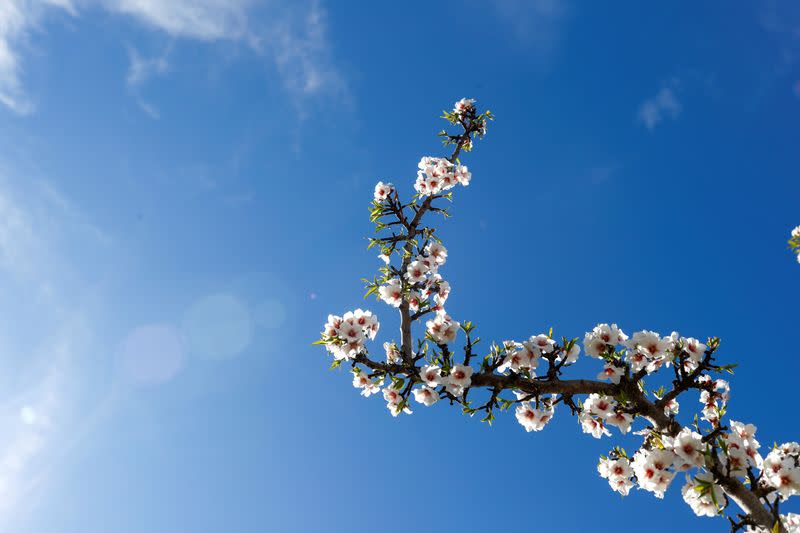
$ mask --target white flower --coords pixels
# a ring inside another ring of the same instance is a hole
[[[454,365],[450,371],[449,375],[445,378],[443,378],[448,391],[455,396],[459,396],[464,392],[462,391],[471,385],[471,376],[473,372],[473,367],[462,365]]]
[[[458,165],[456,169],[456,178],[459,183],[464,186],[468,186],[471,180],[471,172],[469,172],[468,167],[464,165]]]
[[[538,349],[540,353],[545,354],[551,353],[554,349],[555,341],[544,334],[539,334],[530,338],[529,341],[531,343]]]
[[[457,115],[461,115],[470,111],[474,111],[475,107],[475,100],[473,99],[462,98],[461,100],[457,101],[454,105],[453,113]]]
[[[409,308],[413,313],[419,310],[421,303],[421,296],[419,292],[413,290],[408,293],[407,300],[409,304]]]
[[[618,492],[624,496],[628,494],[633,485],[630,479],[632,472],[629,460],[623,457],[616,459],[602,459],[598,465],[598,471],[601,476],[607,480],[612,489]]]
[[[594,394],[590,394],[583,405],[583,412],[604,419],[608,417],[613,412],[616,407],[617,403],[614,399],[608,396],[592,393]]]
[[[605,420],[607,424],[615,426],[619,429],[622,434],[626,434],[630,431],[633,420],[633,416],[630,414],[622,412],[613,412],[608,415]]]
[[[596,326],[592,331],[585,334],[584,343],[587,355],[592,357],[599,358],[607,351],[611,350],[614,346],[624,343],[628,337],[620,330],[616,324],[609,325],[604,323]]]
[[[791,235],[794,238],[800,238],[800,226],[797,226],[792,230]]]
[[[429,269],[422,261],[417,260],[410,263],[407,268],[407,274],[406,276],[410,284],[420,282],[425,280],[425,275],[428,273]]]
[[[424,365],[420,370],[420,378],[424,382],[426,386],[434,388],[442,384],[441,368],[439,366],[431,365]]]
[[[420,195],[434,195],[450,189],[460,182],[463,183],[469,181],[469,173],[465,170],[459,173],[454,165],[448,159],[429,157],[423,157],[420,161],[418,167],[417,179],[414,186],[417,191]]]
[[[396,279],[392,279],[387,284],[383,285],[379,288],[379,295],[384,302],[394,307],[399,307],[403,300],[401,283]]]
[[[683,338],[682,340],[684,349],[687,353],[692,361],[699,363],[704,357],[707,346],[696,339],[691,337],[689,338]]]
[[[688,428],[683,428],[674,439],[672,446],[674,453],[685,462],[695,466],[700,467],[704,465],[705,461],[703,454],[706,446],[702,441],[702,436]]]
[[[510,370],[518,374],[521,370],[531,368],[531,358],[530,351],[523,347],[519,349],[512,347],[497,370],[502,373]]]
[[[605,427],[602,420],[594,418],[585,411],[579,414],[578,419],[581,424],[583,432],[590,434],[595,438],[600,439],[603,435],[610,436],[610,432]]]
[[[455,338],[459,327],[459,323],[454,321],[448,314],[438,314],[435,318],[426,322],[427,332],[434,341],[438,344],[446,344],[452,342]]]
[[[631,464],[635,473],[640,487],[654,493],[658,498],[663,498],[665,492],[674,476],[674,472],[667,470],[673,463],[676,455],[670,450],[651,450],[641,449],[635,454]]]
[[[627,346],[632,350],[637,350],[644,354],[651,359],[660,359],[666,357],[669,351],[673,346],[673,340],[669,337],[661,338],[657,333],[647,330],[634,333],[633,337],[627,342]]]
[[[412,391],[417,402],[425,405],[426,406],[431,406],[439,400],[439,393],[435,390],[427,386],[421,386],[423,387],[416,388]]]
[[[725,502],[723,491],[719,486],[713,483],[713,477],[707,473],[698,473],[694,479],[687,475],[686,478],[686,483],[681,490],[684,501],[689,505],[697,516],[705,516],[712,517],[718,515],[721,509],[720,504]]]
[[[435,241],[430,243],[426,246],[425,250],[429,257],[433,259],[435,263],[441,265],[445,263],[448,254],[446,248],[440,243]]]
[[[413,412],[406,406],[401,410],[400,406],[403,401],[400,391],[392,387],[383,388],[383,394],[384,398],[387,402],[387,407],[394,418],[399,415],[401,411],[410,414]]]
[[[619,367],[614,364],[610,363],[606,363],[602,372],[597,375],[597,379],[602,380],[608,380],[615,384],[618,384],[622,375],[624,374],[624,367]]]
[[[386,254],[382,253],[377,256],[380,259],[387,265],[390,263],[390,256]]]
[[[356,388],[362,388],[361,395],[367,397],[379,391],[380,387],[369,378],[367,374],[360,369],[356,369],[353,373],[354,374],[353,381],[353,386]]]
[[[371,340],[373,341],[379,329],[379,323],[377,317],[373,315],[369,310],[365,311],[361,309],[357,309],[351,313],[349,312],[345,314],[343,318],[345,322],[349,322],[351,318],[359,326],[363,328],[365,335]]]
[[[664,406],[664,412],[667,416],[674,415],[678,414],[680,406],[678,401],[674,399],[670,399]]]
[[[388,198],[393,190],[393,185],[390,183],[384,183],[380,181],[375,185],[374,196],[374,201],[381,202]]]
[[[538,409],[529,402],[522,402],[515,410],[516,417],[519,423],[524,427],[527,432],[534,431],[541,431],[552,418],[554,411],[549,402],[542,402],[542,408]]]

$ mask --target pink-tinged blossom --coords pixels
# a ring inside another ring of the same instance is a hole
[[[441,243],[434,241],[428,244],[425,248],[425,251],[428,255],[436,264],[441,265],[445,263],[448,255],[447,250]]]
[[[471,377],[473,373],[473,367],[462,365],[454,365],[451,369],[449,375],[443,378],[447,391],[456,396],[460,396],[463,392],[467,388],[471,385]]]
[[[401,411],[407,414],[412,414],[412,411],[405,405],[401,410],[400,406],[403,402],[403,398],[400,393],[400,391],[392,387],[383,388],[383,394],[384,398],[387,402],[387,407],[392,415],[394,417],[398,416]]]
[[[353,387],[362,389],[361,395],[367,397],[380,391],[379,385],[373,382],[363,370],[359,369],[355,369],[353,372],[354,375],[353,380]]]
[[[473,112],[475,109],[475,99],[462,98],[461,100],[457,101],[454,105],[453,113],[459,116],[461,116],[469,112]]]
[[[702,441],[702,436],[688,428],[683,428],[675,437],[672,443],[672,449],[675,454],[686,463],[699,467],[703,466],[705,462],[704,453],[706,446]]]
[[[399,307],[402,303],[403,300],[402,287],[398,279],[393,279],[378,289],[379,295],[382,300],[393,307]]]
[[[412,391],[417,402],[422,404],[426,406],[431,406],[439,400],[439,393],[435,390],[427,386],[421,386],[423,387],[416,388]]]
[[[590,434],[595,438],[600,439],[603,435],[610,436],[610,432],[606,429],[602,420],[593,417],[586,412],[582,412],[577,416],[584,433]]]
[[[597,379],[602,380],[608,380],[614,384],[618,384],[622,375],[624,375],[624,368],[616,365],[612,363],[606,363],[604,366],[603,371],[597,375]]]
[[[436,318],[426,321],[427,332],[434,341],[438,344],[447,344],[455,340],[460,324],[455,321],[447,314],[437,314]]]
[[[376,185],[374,191],[374,200],[377,202],[381,202],[387,199],[394,189],[392,183],[384,183],[379,181]]]
[[[598,472],[603,478],[607,479],[610,487],[624,496],[628,494],[633,485],[631,480],[632,472],[628,458],[621,457],[617,459],[601,459],[598,465]]]
[[[518,421],[525,429],[527,432],[543,430],[544,426],[553,418],[554,410],[550,403],[542,401],[538,409],[532,402],[522,402],[516,407],[515,414]]]
[[[425,365],[420,370],[420,378],[426,386],[433,388],[443,384],[440,367],[435,365]]]
[[[713,517],[720,513],[721,509],[720,504],[725,502],[723,490],[713,482],[713,477],[707,473],[698,473],[693,480],[688,474],[686,477],[686,484],[682,487],[681,492],[684,500],[691,508],[697,516],[704,516]]]

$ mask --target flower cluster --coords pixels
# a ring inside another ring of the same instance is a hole
[[[797,254],[797,261],[800,262],[800,226],[796,226],[791,232],[789,243],[790,248],[793,252]]]
[[[763,461],[763,472],[766,482],[769,486],[773,487],[784,497],[800,494],[800,445],[796,442],[789,442],[776,447],[771,451]]]
[[[455,165],[445,158],[427,157],[423,157],[418,164],[418,168],[417,179],[414,186],[416,190],[420,195],[427,196],[435,195],[452,188],[459,183],[464,186],[469,185],[471,178],[471,174],[466,166],[459,164]]]
[[[381,202],[385,201],[394,190],[394,186],[390,183],[384,183],[380,180],[376,185],[374,191],[374,198],[373,196],[375,202]]]
[[[475,100],[473,99],[463,98],[454,104],[453,114],[461,117],[469,113],[475,113]]]
[[[515,412],[517,420],[524,428],[527,432],[536,431],[541,431],[549,421],[553,419],[555,397],[547,399],[543,399],[537,402],[533,402],[529,400],[529,396],[521,393],[517,393],[517,399],[522,401],[516,408]]]
[[[329,315],[322,334],[320,343],[324,344],[329,353],[333,355],[336,360],[349,360],[363,351],[366,339],[374,339],[380,327],[378,319],[369,311],[358,309],[353,312],[347,312],[343,316]]]
[[[439,272],[448,259],[448,251],[440,242],[434,228],[420,222],[426,213],[437,212],[448,216],[447,210],[433,204],[457,184],[468,185],[472,174],[458,162],[459,155],[471,150],[473,141],[484,134],[491,112],[478,113],[474,100],[464,98],[443,114],[447,122],[462,129],[458,134],[440,133],[444,144],[455,146],[449,158],[422,157],[414,186],[418,194],[404,205],[392,183],[377,182],[369,217],[384,236],[370,239],[370,246],[380,247],[380,275],[367,283],[368,292],[399,311],[402,343],[384,342],[385,362],[371,357],[364,343],[376,336],[380,323],[369,311],[358,310],[339,316],[330,315],[319,340],[334,357],[333,367],[351,360],[352,384],[364,397],[381,393],[392,416],[411,412],[410,400],[428,407],[440,402],[460,406],[464,414],[486,413],[481,421],[493,423],[495,410],[511,410],[525,432],[539,432],[551,421],[559,403],[576,415],[584,433],[600,438],[613,435],[611,429],[644,437],[633,456],[618,447],[598,463],[598,471],[612,489],[626,496],[634,486],[661,498],[679,473],[687,474],[681,492],[684,500],[698,516],[719,516],[732,501],[743,508],[737,523],[729,513],[733,531],[800,533],[800,515],[778,513],[781,501],[800,493],[800,444],[792,442],[775,447],[762,459],[754,425],[730,420],[724,425],[730,393],[729,383],[712,375],[731,370],[735,365],[717,365],[715,356],[720,340],[712,337],[705,342],[673,332],[668,337],[647,329],[628,336],[615,324],[599,324],[583,337],[585,353],[603,365],[595,380],[561,378],[565,369],[577,361],[581,350],[577,338],[556,340],[551,332],[532,336],[525,340],[492,344],[488,354],[477,353],[473,323],[455,321],[444,308],[452,288]],[[690,424],[679,421],[679,395],[691,391],[699,393],[700,408]],[[667,368],[669,376],[657,390],[648,388],[656,378],[649,376]],[[460,328],[466,337],[462,359],[452,347]],[[800,226],[793,230],[789,244],[800,257]],[[413,339],[421,321],[426,324],[424,338]],[[392,264],[392,255],[402,257],[400,265]]]
[[[624,496],[628,494],[630,490],[633,486],[633,482],[631,481],[632,473],[630,462],[627,457],[619,457],[615,459],[609,458],[601,458],[597,468],[600,476],[607,480],[611,488]]]
[[[583,432],[590,434],[594,437],[599,439],[603,436],[610,436],[607,425],[616,426],[623,434],[629,432],[633,421],[633,416],[622,410],[615,399],[605,395],[595,394],[591,394],[585,401],[581,412],[578,417],[579,423],[581,424]]]
[[[725,413],[730,395],[730,386],[727,381],[720,379],[713,380],[708,374],[698,377],[698,381],[705,387],[700,394],[700,403],[703,404],[702,414],[702,418],[710,423],[714,426],[718,426],[721,416]]]

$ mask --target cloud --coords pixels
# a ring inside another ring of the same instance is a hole
[[[34,110],[34,106],[23,90],[20,78],[22,70],[18,49],[26,46],[31,35],[37,28],[45,15],[54,8],[74,14],[76,9],[70,0],[3,0],[0,4],[0,103],[20,114],[28,114]]]
[[[23,187],[12,188],[5,179],[0,179],[0,281],[5,297],[0,306],[6,316],[15,318],[0,327],[4,353],[13,355],[2,360],[2,401],[0,407],[0,528],[7,531],[9,522],[31,504],[35,489],[41,485],[81,425],[77,408],[80,384],[79,366],[93,335],[82,302],[69,293],[87,294],[86,286],[73,284],[68,259],[59,252],[59,240],[54,229],[67,233],[70,238],[100,238],[100,234],[81,218],[73,205],[51,185],[41,182],[29,182]]]
[[[682,106],[677,97],[677,90],[678,86],[677,81],[673,80],[669,85],[661,88],[655,96],[646,100],[640,105],[637,117],[638,122],[644,125],[648,130],[652,130],[666,119],[676,120],[682,111]]]
[[[490,4],[498,17],[508,25],[517,41],[529,47],[539,61],[547,61],[554,51],[561,40],[563,32],[563,24],[569,14],[570,10],[567,0],[493,0]]]
[[[153,31],[160,32],[176,40],[190,40],[207,42],[228,41],[239,43],[270,60],[279,74],[285,89],[294,102],[299,103],[319,95],[345,97],[346,86],[334,63],[328,42],[325,12],[317,0],[282,0],[266,3],[249,0],[73,0],[0,0],[0,102],[19,114],[31,113],[34,108],[22,85],[22,52],[34,33],[43,31],[46,15],[57,10],[79,17],[82,13],[98,9],[123,17],[130,18]],[[130,64],[126,78],[128,87],[139,87],[154,75],[163,75],[170,68],[166,56],[144,58],[134,49],[129,49]],[[158,115],[157,109],[142,99],[137,91],[134,96],[142,109],[153,117]]]
[[[169,52],[169,47],[161,54],[151,58],[142,57],[140,53],[134,48],[130,47],[128,51],[130,62],[126,79],[127,86],[140,108],[149,116],[154,119],[160,119],[160,114],[156,106],[144,100],[141,94],[140,87],[153,77],[163,75],[169,70],[169,62],[167,57]]]

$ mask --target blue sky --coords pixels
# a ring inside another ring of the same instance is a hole
[[[472,97],[497,115],[485,141],[462,160],[474,172],[471,186],[456,191],[453,218],[440,228],[450,256],[443,273],[454,287],[447,308],[458,320],[474,320],[485,340],[521,339],[554,327],[556,335],[579,336],[599,322],[617,322],[628,332],[643,329],[723,338],[720,354],[740,366],[733,380],[732,415],[757,425],[762,444],[797,439],[796,385],[800,268],[785,246],[790,229],[799,224],[800,9],[791,2],[756,2],[717,6],[680,2],[657,6],[631,2],[603,5],[565,0],[422,2],[367,7],[363,2],[199,0],[5,0],[0,9],[0,529],[17,532],[140,533],[249,531],[480,531],[490,527],[570,531],[609,530],[608,519],[623,518],[614,531],[675,531],[728,526],[693,516],[674,485],[663,503],[638,490],[622,501],[595,472],[596,458],[614,444],[582,435],[576,421],[560,410],[546,432],[527,435],[510,414],[501,416],[491,429],[442,405],[393,420],[379,398],[361,399],[345,372],[330,372],[324,351],[311,346],[328,314],[368,305],[383,320],[378,342],[393,339],[397,322],[386,305],[363,301],[361,281],[380,266],[365,242],[373,183],[382,178],[410,195],[418,157],[443,154],[436,138],[440,112],[461,97]],[[575,375],[592,376],[600,369],[584,360]]]

